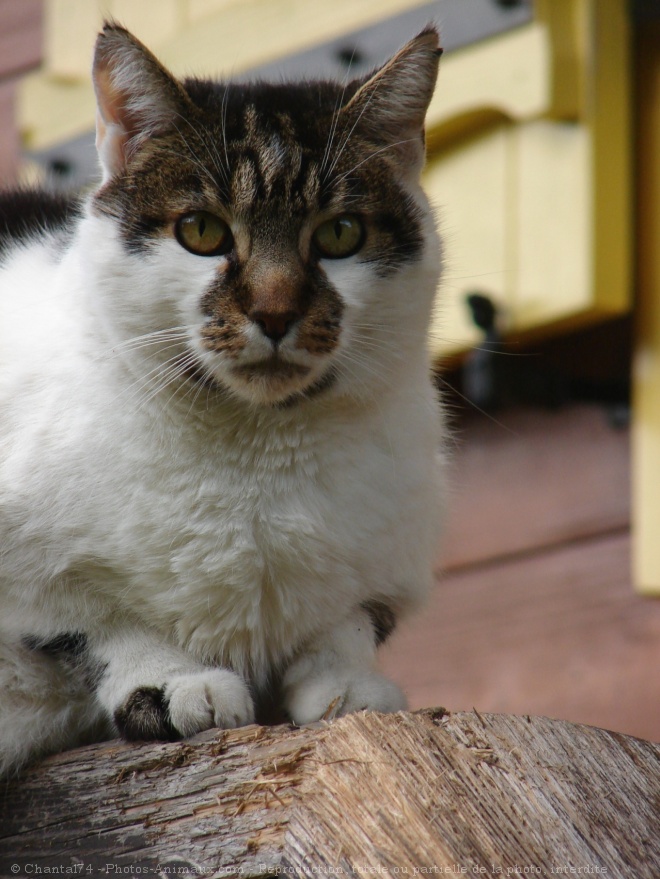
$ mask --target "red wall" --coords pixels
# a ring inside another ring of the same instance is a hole
[[[40,64],[42,55],[42,22],[43,0],[0,0],[0,185],[5,185],[12,182],[18,169],[20,153],[20,143],[16,123],[16,96],[18,83],[22,75]]]

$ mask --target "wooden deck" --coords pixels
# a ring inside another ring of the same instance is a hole
[[[426,611],[402,625],[382,651],[382,667],[406,689],[412,708],[435,705],[457,710],[538,714],[595,725],[657,741],[660,735],[660,601],[641,597],[632,591],[630,565],[629,430],[611,428],[600,406],[573,406],[556,411],[514,410],[498,415],[498,423],[476,414],[466,420],[456,438],[450,521],[441,558],[444,566]]]

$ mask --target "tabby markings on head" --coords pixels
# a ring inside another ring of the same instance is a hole
[[[342,85],[332,82],[223,84],[201,80],[177,81],[131,36],[110,27],[102,36],[94,67],[100,111],[99,152],[105,158],[106,180],[95,198],[95,209],[116,219],[128,251],[147,254],[162,240],[174,237],[192,254],[217,260],[213,279],[199,300],[204,321],[200,334],[201,348],[208,356],[222,355],[231,365],[209,365],[215,378],[237,378],[255,386],[271,381],[263,400],[278,403],[308,386],[318,385],[341,343],[346,301],[331,279],[330,261],[344,260],[369,269],[374,279],[388,277],[406,263],[419,259],[424,248],[423,212],[405,182],[416,178],[423,159],[423,121],[437,71],[436,32],[426,31],[370,78]]]

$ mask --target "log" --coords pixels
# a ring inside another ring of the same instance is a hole
[[[249,877],[280,874],[320,876],[475,875],[600,875],[656,879],[660,873],[660,745],[589,727],[546,718],[449,712],[437,709],[391,715],[362,713],[305,728],[252,726],[232,731],[213,730],[181,743],[134,745],[113,741],[56,755],[5,784],[0,807],[0,875],[162,876]]]

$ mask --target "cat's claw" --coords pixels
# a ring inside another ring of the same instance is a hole
[[[302,725],[319,720],[325,720],[362,710],[373,710],[388,713],[406,709],[406,699],[399,687],[387,678],[375,672],[351,669],[337,669],[317,673],[296,681],[288,686],[285,679],[285,706],[289,716],[296,725]]]
[[[115,722],[121,735],[128,740],[173,740],[190,736],[212,727],[233,728],[251,723],[254,719],[254,706],[247,686],[240,676],[226,669],[212,669],[199,672],[175,675],[162,687],[142,687],[135,689],[114,713]]]

